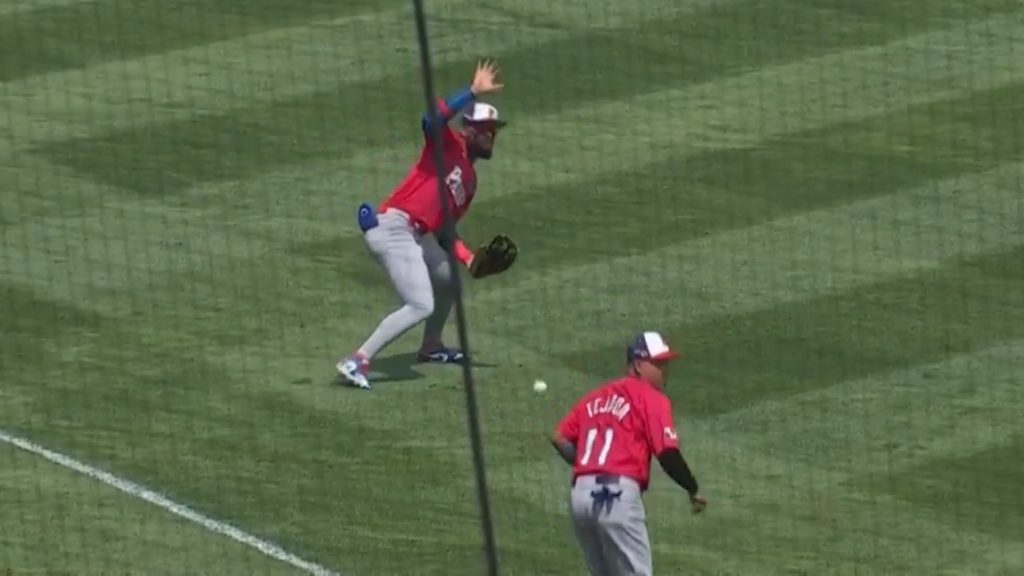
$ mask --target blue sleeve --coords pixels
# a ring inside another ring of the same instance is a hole
[[[444,101],[448,111],[443,112],[438,110],[442,122],[446,124],[468,104],[474,99],[474,95],[468,86],[451,95]],[[425,134],[429,134],[430,124],[429,112],[425,112],[422,118],[422,128]]]

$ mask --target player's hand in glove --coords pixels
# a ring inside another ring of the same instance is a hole
[[[707,502],[706,498],[699,494],[690,494],[691,509],[694,514],[698,514],[702,512],[707,506]]]
[[[497,235],[489,242],[481,246],[474,254],[469,266],[469,272],[472,278],[478,279],[503,272],[512,266],[518,256],[518,248],[512,239],[504,235]]]

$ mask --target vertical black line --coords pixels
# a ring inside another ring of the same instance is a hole
[[[471,366],[471,358],[464,312],[460,271],[454,253],[455,225],[445,187],[444,174],[443,143],[441,139],[441,119],[438,115],[434,93],[432,71],[426,27],[426,20],[421,0],[413,0],[423,76],[423,84],[429,121],[430,141],[434,143],[433,154],[438,183],[438,189],[444,213],[444,227],[440,243],[448,255],[454,292],[454,301],[460,346],[465,356],[462,366],[470,437],[473,455],[482,527],[485,544],[489,576],[498,576],[498,559],[488,492],[474,381]]]

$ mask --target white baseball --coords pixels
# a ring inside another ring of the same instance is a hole
[[[534,390],[537,392],[543,392],[547,389],[547,385],[545,381],[537,379],[534,383]]]

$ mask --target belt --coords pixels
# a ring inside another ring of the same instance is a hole
[[[392,213],[396,215],[404,218],[409,219],[410,217],[408,213],[400,209],[393,207],[387,207],[380,213],[383,214]]]
[[[426,229],[420,222],[415,219],[408,213],[400,209],[392,207],[387,207],[381,214],[386,214],[390,213],[400,217],[407,221],[412,228],[421,234],[425,233]]]
[[[616,474],[598,473],[600,474],[593,475],[595,484],[606,485],[618,485],[623,476]],[[578,478],[573,481],[573,485],[575,485]]]

